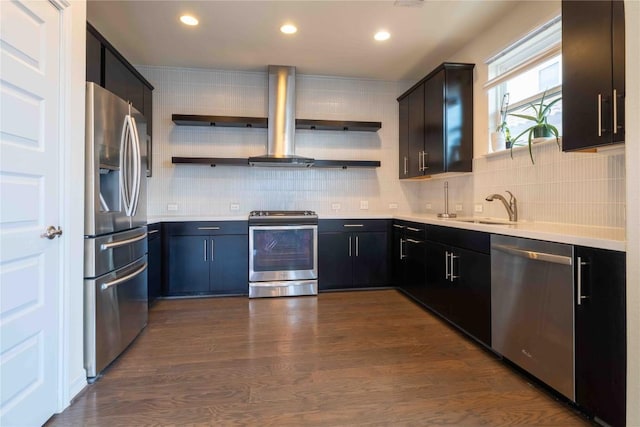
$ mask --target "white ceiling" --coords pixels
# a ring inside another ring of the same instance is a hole
[[[500,22],[500,18],[517,5],[518,1],[427,0],[414,7],[396,6],[394,1],[341,1],[329,0],[307,1],[121,1],[89,0],[87,18],[131,63],[139,65],[157,65],[251,71],[264,71],[268,64],[295,65],[300,74],[343,76],[389,80],[413,80],[421,78],[436,65],[446,60],[483,30]],[[187,27],[177,20],[184,13],[194,14],[201,23],[196,27]],[[294,22],[298,27],[298,34],[286,37],[278,30],[284,22]],[[391,33],[391,39],[381,43],[373,40],[374,32],[384,28]]]

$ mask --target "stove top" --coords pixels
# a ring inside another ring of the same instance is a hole
[[[285,217],[318,216],[314,211],[295,211],[273,210],[272,211],[266,210],[261,210],[259,211],[250,211],[249,217]]]
[[[315,211],[252,211],[249,215],[249,225],[316,225],[318,222],[318,217]]]

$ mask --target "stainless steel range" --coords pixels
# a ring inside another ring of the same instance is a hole
[[[318,218],[315,212],[309,211],[252,211],[249,216],[249,298],[267,297],[317,295],[317,230]]]

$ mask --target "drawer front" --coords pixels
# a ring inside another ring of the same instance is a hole
[[[190,222],[175,222],[167,223],[167,231],[169,235],[218,235],[241,234],[248,234],[248,221],[192,221]]]
[[[421,241],[425,239],[425,231],[426,227],[425,224],[407,221],[395,220],[392,227],[394,230],[398,230],[402,232],[404,237],[407,238],[413,239],[417,241]]]
[[[161,223],[156,223],[152,224],[147,225],[147,234],[148,240],[149,242],[156,239],[160,238],[161,234]]]
[[[358,232],[381,231],[387,231],[391,220],[381,219],[368,219],[364,220],[354,219],[319,219],[318,230],[319,233],[328,232]]]
[[[490,254],[490,234],[488,233],[454,228],[437,226],[427,226],[427,240],[434,241],[444,244],[483,253]]]

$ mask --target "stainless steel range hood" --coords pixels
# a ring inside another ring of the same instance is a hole
[[[284,66],[268,65],[268,98],[269,102],[268,121],[268,136],[267,151],[265,155],[248,158],[250,166],[273,166],[308,167],[313,165],[314,159],[295,155],[295,127],[296,93],[295,89],[296,69],[292,66]]]

